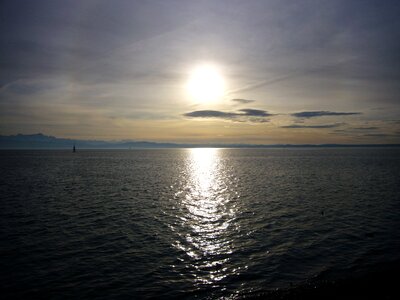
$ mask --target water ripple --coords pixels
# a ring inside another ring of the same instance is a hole
[[[398,212],[400,208],[400,153],[397,149],[176,149],[170,150],[105,151],[81,151],[75,154],[63,151],[40,151],[0,152],[0,193],[1,197],[0,226],[1,281],[4,295],[16,298],[60,298],[60,294],[67,298],[157,298],[195,297],[202,298],[236,297],[250,292],[286,287],[322,274],[341,276],[360,270],[366,270],[389,260],[399,259],[400,237]]]

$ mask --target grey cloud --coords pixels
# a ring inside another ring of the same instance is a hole
[[[243,112],[245,115],[250,116],[265,117],[269,116],[273,116],[274,115],[267,112],[268,111],[253,109],[240,109],[239,111]]]
[[[250,118],[249,121],[253,123],[265,123],[269,122],[269,120],[264,118]]]
[[[340,123],[335,123],[337,124],[333,124],[317,125],[300,125],[294,124],[285,126],[281,126],[281,128],[291,128],[293,129],[302,128],[321,129],[326,128],[335,128],[340,126],[344,124]]]
[[[356,127],[352,129],[356,130],[375,130],[380,128],[378,127]]]
[[[305,112],[300,112],[291,114],[292,116],[300,118],[310,118],[314,117],[331,116],[339,116],[354,115],[358,115],[362,113],[358,112],[342,112],[322,111],[303,111]]]
[[[202,110],[190,112],[183,114],[184,116],[194,118],[213,118],[226,119],[241,122],[247,121],[259,123],[269,122],[266,118],[275,114],[271,114],[266,111],[262,110],[254,109],[241,109],[236,112],[228,112],[213,110]]]
[[[398,134],[394,134],[378,133],[372,133],[368,134],[364,134],[363,136],[370,137],[398,137]]]
[[[234,99],[230,100],[238,103],[245,104],[251,103],[256,101],[255,100],[243,99]]]
[[[195,111],[183,114],[187,117],[198,118],[223,118],[227,119],[236,117],[239,114],[235,113],[232,113],[219,111],[211,110],[198,110],[200,111]]]

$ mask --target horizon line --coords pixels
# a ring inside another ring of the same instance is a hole
[[[266,144],[244,143],[238,143],[210,142],[206,143],[180,142],[147,141],[145,140],[102,140],[80,139],[75,139],[52,136],[41,133],[31,134],[23,134],[19,133],[14,135],[0,135],[0,149],[4,150],[35,149],[70,149],[74,143],[77,148],[84,149],[122,149],[139,148],[143,149],[164,148],[283,148],[306,147],[310,148],[321,147],[400,147],[400,143],[306,143],[300,144],[284,143]]]

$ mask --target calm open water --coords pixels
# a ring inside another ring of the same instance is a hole
[[[0,151],[0,263],[0,282],[3,295],[24,297],[41,296],[56,298],[151,298],[198,297],[202,298],[233,297],[278,288],[285,288],[319,276],[342,278],[358,272],[367,272],[381,264],[400,260],[400,148],[356,148],[328,149],[192,149],[109,151],[81,150],[74,154],[69,151]]]

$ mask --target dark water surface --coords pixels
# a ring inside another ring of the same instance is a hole
[[[0,279],[3,296],[42,296],[56,298],[117,298],[232,297],[299,284],[311,278],[342,278],[371,271],[379,265],[400,259],[400,149],[393,148],[381,149],[373,148],[344,149],[193,149],[109,151],[79,151],[74,154],[68,151],[0,151],[0,239],[1,262]]]

